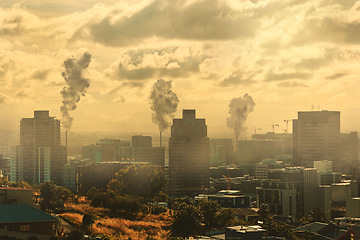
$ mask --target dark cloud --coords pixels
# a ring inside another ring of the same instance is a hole
[[[221,81],[219,85],[223,87],[235,86],[240,85],[249,86],[256,82],[252,80],[250,76],[250,78],[245,77],[241,72],[236,72],[234,73],[233,73]]]
[[[347,73],[339,72],[341,73],[336,73],[331,75],[327,77],[326,78],[326,79],[333,80],[340,78],[342,78],[342,77],[347,75]]]
[[[276,86],[281,87],[286,87],[290,88],[299,87],[309,87],[306,84],[294,81],[289,81],[285,82],[281,82]]]
[[[143,88],[145,83],[144,82],[136,81],[126,81],[122,83],[122,86],[132,88]]]
[[[0,104],[7,102],[6,101],[6,97],[5,96],[0,94]]]
[[[120,15],[118,11],[114,11],[100,21],[96,22],[92,21],[80,28],[80,30],[74,34],[73,39],[90,37],[95,41],[104,45],[119,46],[130,45],[151,37],[158,37],[172,39],[220,40],[239,39],[252,37],[260,26],[260,22],[250,15],[231,8],[228,4],[221,1],[208,0],[196,1],[190,4],[182,0],[166,1],[156,0],[151,3],[131,16],[126,16],[116,19]]]
[[[3,63],[5,64],[0,65],[0,82],[6,80],[4,79],[8,71],[11,69],[12,65],[13,64],[7,63]]]
[[[27,95],[24,90],[20,90],[15,93],[15,97],[18,98],[26,97]]]
[[[337,21],[328,17],[321,19],[311,19],[307,20],[299,30],[293,37],[292,44],[297,45],[305,45],[310,43],[321,42],[332,42],[337,43],[356,44],[360,44],[360,23],[356,22],[345,22]]]
[[[313,74],[304,72],[300,72],[284,73],[273,73],[273,71],[270,71],[265,77],[265,81],[271,82],[272,81],[280,81],[298,79],[302,79],[304,80],[309,79],[311,78]]]
[[[122,81],[126,81],[123,85],[137,87],[142,87],[145,81],[155,77],[170,77],[172,78],[187,77],[194,73],[199,73],[199,65],[203,62],[206,57],[204,56],[194,56],[190,49],[187,56],[178,56],[176,52],[177,48],[167,48],[165,49],[145,49],[126,51],[120,58],[120,59],[116,64],[115,68],[111,68],[111,71],[106,73],[110,77]]]
[[[45,80],[47,77],[50,71],[48,70],[37,70],[30,76],[33,78],[40,80]]]
[[[298,62],[295,66],[297,68],[312,70],[315,70],[325,66],[332,62],[335,56],[335,51],[331,49],[327,49],[329,50],[326,50],[323,56],[316,58],[305,58]]]

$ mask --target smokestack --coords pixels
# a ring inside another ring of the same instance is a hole
[[[77,104],[80,100],[81,96],[85,96],[86,90],[89,86],[90,79],[83,77],[83,70],[87,68],[91,61],[91,53],[85,52],[81,58],[70,58],[64,61],[64,65],[65,71],[61,74],[66,82],[66,86],[62,89],[61,93],[63,98],[62,103],[60,110],[62,114],[62,124],[68,133],[71,128],[73,119],[68,112],[75,110],[77,108]]]
[[[162,131],[160,131],[160,147],[162,147]]]
[[[227,126],[232,129],[233,129],[236,140],[236,152],[237,150],[237,142],[240,135],[244,130],[244,125],[249,113],[250,113],[254,110],[255,103],[250,95],[246,94],[243,97],[235,98],[230,101],[229,107],[229,111],[230,117],[227,118]]]
[[[172,85],[171,81],[166,81],[162,79],[158,79],[154,84],[150,96],[150,105],[152,112],[153,110],[152,119],[153,123],[157,124],[159,128],[160,134],[160,146],[162,146],[162,142],[161,135],[162,137],[162,132],[168,128],[170,124],[169,119],[173,117],[173,115],[176,111],[178,104],[179,100],[176,94],[172,90]]]
[[[66,131],[65,139],[66,143],[65,141],[66,150],[66,154],[67,156],[68,148],[68,132]]]

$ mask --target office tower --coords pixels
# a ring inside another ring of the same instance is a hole
[[[353,174],[357,173],[358,167],[358,133],[356,132],[351,132],[349,133],[341,133],[340,136],[340,151],[341,167],[340,171]]]
[[[340,151],[339,147],[340,139],[340,112],[336,111],[310,111],[306,112],[298,112],[298,119],[293,119],[293,161],[298,165],[308,167],[313,167],[313,161],[327,160],[332,161],[335,169],[339,166],[339,155]]]
[[[53,117],[49,117],[49,111],[34,111],[34,118],[23,118],[20,122],[20,145],[12,148],[12,151],[10,161],[10,177],[11,181],[16,181],[23,180],[32,184],[39,184],[39,183],[52,180],[57,184],[61,184],[61,168],[67,161],[66,147],[60,145],[60,121]]]
[[[204,119],[197,119],[195,115],[195,110],[183,110],[183,119],[173,119],[173,123],[171,127],[171,136],[169,140],[169,194],[172,196],[189,196],[204,192],[209,186],[209,162],[210,156],[209,139],[207,136],[207,127]]]

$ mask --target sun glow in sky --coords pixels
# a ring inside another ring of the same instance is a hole
[[[35,109],[50,109],[50,115],[61,119],[60,107],[62,103],[61,91],[66,83],[62,76],[64,61],[70,57],[80,57],[86,51],[92,55],[92,61],[83,74],[90,79],[90,86],[78,104],[78,108],[70,113],[74,119],[72,131],[158,132],[158,128],[152,121],[149,97],[152,86],[158,78],[172,81],[173,90],[179,98],[179,105],[174,117],[181,117],[182,108],[196,108],[198,117],[206,118],[210,137],[233,137],[232,130],[226,127],[230,100],[248,93],[256,103],[245,124],[248,134],[253,133],[255,126],[263,132],[271,131],[273,123],[281,125],[275,131],[282,132],[286,127],[283,120],[297,118],[297,110],[325,109],[341,111],[341,131],[360,131],[360,83],[360,1],[348,0],[194,0],[111,1],[83,0],[79,1],[69,0],[56,1],[50,0],[8,0],[0,2],[0,129],[17,130],[21,117],[32,117]]]

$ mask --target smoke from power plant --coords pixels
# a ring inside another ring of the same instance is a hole
[[[62,90],[61,92],[63,100],[62,101],[63,105],[61,106],[60,110],[62,114],[62,124],[67,133],[71,129],[73,118],[71,117],[69,112],[74,110],[77,108],[77,104],[80,100],[81,96],[85,96],[86,90],[89,86],[90,79],[83,77],[83,70],[87,68],[91,61],[91,53],[85,52],[79,59],[75,58],[71,58],[67,59],[64,63],[65,72],[62,73],[62,75],[65,80],[67,84]]]
[[[162,79],[155,81],[150,96],[150,105],[153,112],[152,117],[153,122],[158,125],[160,133],[160,142],[161,140],[161,133],[168,128],[170,124],[169,122],[169,118],[172,118],[174,113],[175,113],[179,102],[177,95],[172,91],[172,85],[171,81],[167,81]]]
[[[244,124],[249,114],[253,111],[255,104],[254,100],[253,99],[250,95],[246,94],[242,97],[235,98],[230,101],[229,108],[230,117],[227,118],[227,126],[232,129],[234,130],[234,133],[237,140],[239,136],[243,129]]]

